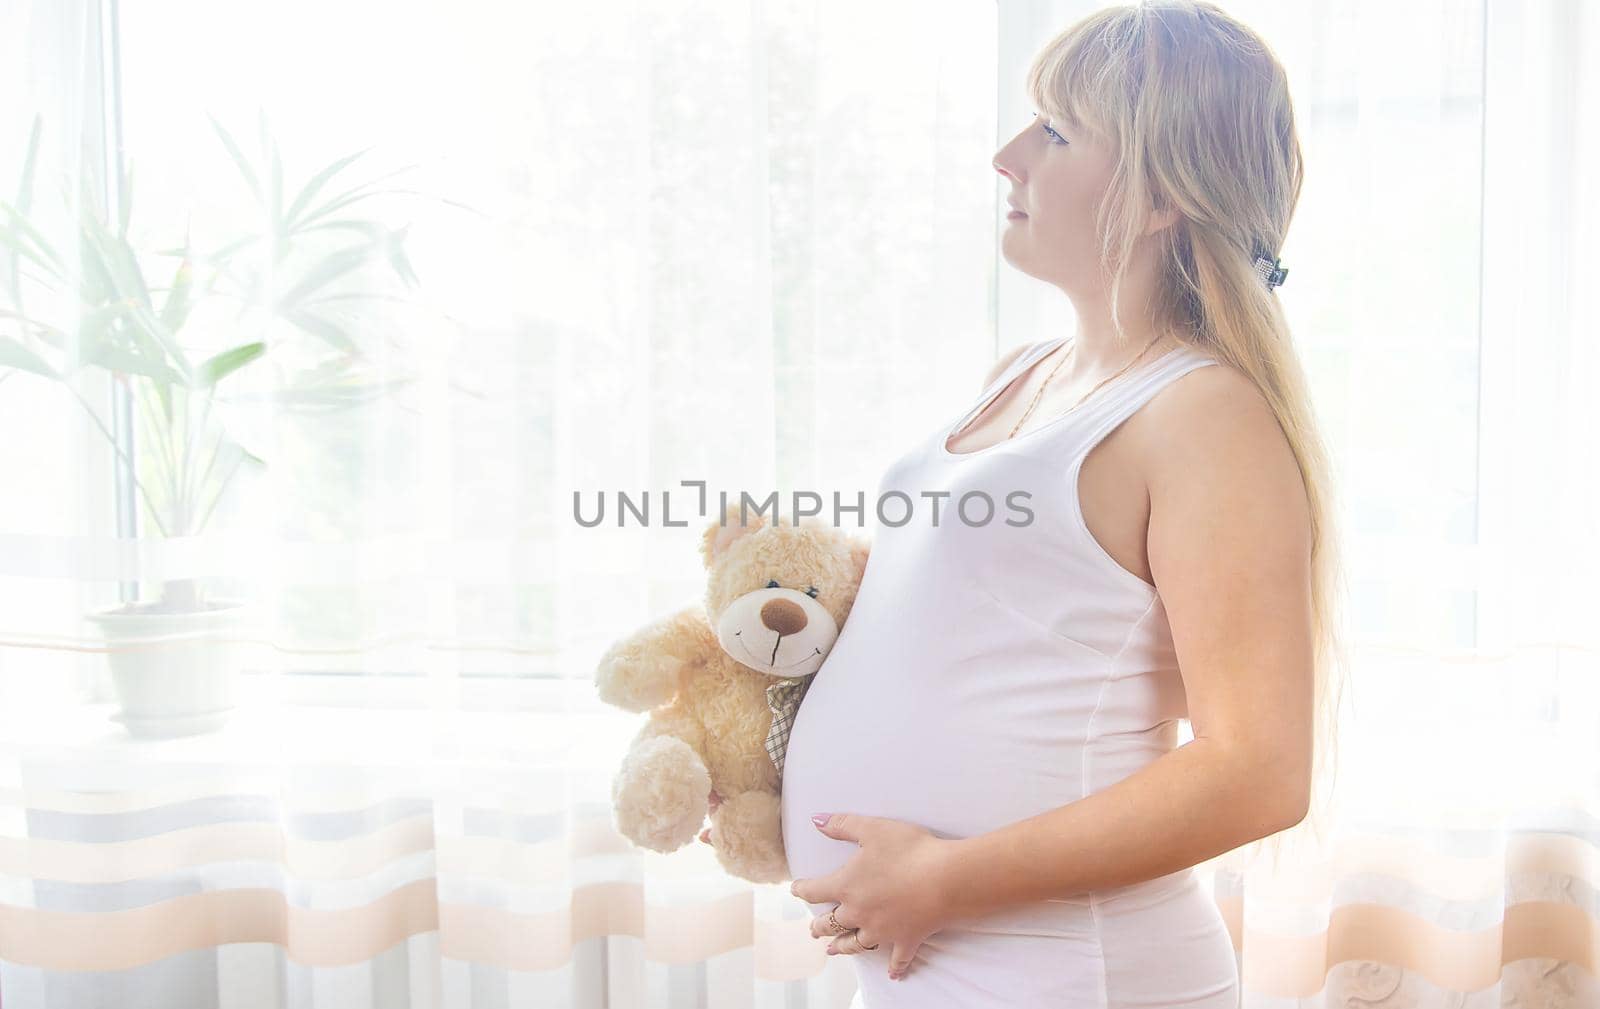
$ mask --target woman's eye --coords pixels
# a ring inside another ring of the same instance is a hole
[[[779,587],[778,581],[774,579],[769,581],[766,586],[768,588],[774,588]]]
[[[809,587],[806,594],[812,598],[816,598],[818,594],[818,590],[813,586]]]
[[[1051,142],[1067,143],[1064,138],[1057,132],[1053,130],[1047,122],[1043,120],[1039,120],[1040,125],[1042,130],[1050,136],[1056,139]],[[1031,114],[1037,120],[1039,117],[1039,113],[1035,112]]]

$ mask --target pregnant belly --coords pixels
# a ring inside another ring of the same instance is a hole
[[[971,628],[924,642],[882,639],[870,623],[842,636],[805,696],[790,737],[779,804],[791,879],[815,879],[835,873],[859,852],[858,843],[827,837],[809,819],[817,813],[853,813],[913,823],[944,839],[972,837],[1075,801],[1085,795],[1086,771],[1101,788],[1158,758],[1171,745],[1160,691],[1130,680],[1108,682],[1103,657],[1067,642],[1020,638],[996,618],[975,625],[999,628],[992,637]],[[1129,886],[1027,903],[952,922],[926,939],[910,972],[899,983],[887,980],[890,947],[849,956],[868,1009],[990,1005],[1103,1005],[1103,992],[1152,1005],[1222,1007],[1238,997],[1231,948],[1219,911],[1188,870]],[[834,901],[806,905],[814,917],[833,909]]]
[[[1099,696],[1100,668],[1076,669],[1056,651],[988,656],[918,655],[908,648],[881,663],[867,660],[864,648],[849,648],[841,655],[836,647],[808,691],[796,717],[786,753],[780,815],[791,878],[814,878],[837,870],[857,849],[856,843],[824,836],[809,819],[818,813],[855,813],[910,822],[945,838],[971,837],[1082,798],[1084,739]],[[1115,759],[1146,761],[1151,755],[1128,753]]]

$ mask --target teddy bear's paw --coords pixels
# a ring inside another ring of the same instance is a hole
[[[678,691],[678,675],[683,663],[679,659],[667,654],[629,647],[624,643],[610,649],[601,659],[595,673],[597,692],[602,701],[633,712],[647,712],[669,703]]]
[[[612,794],[615,823],[620,833],[637,845],[659,852],[671,852],[694,840],[704,821],[712,779],[700,758],[686,742],[668,734],[643,739],[632,748],[613,781]]]
[[[725,796],[713,818],[712,836],[719,861],[729,873],[754,882],[780,882],[789,878],[787,859],[783,848],[779,796],[775,793],[754,790]]]

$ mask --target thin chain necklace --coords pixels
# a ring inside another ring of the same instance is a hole
[[[1026,421],[1040,401],[1044,392],[1059,370],[1075,352],[1077,344],[1075,339],[1065,356],[1055,365],[1042,383],[1024,412],[1008,434],[1007,440],[1014,438],[1022,424]],[[1106,384],[1123,374],[1142,358],[1146,352],[1158,342],[1161,334],[1159,332],[1146,347],[1119,370],[1100,382],[1067,410],[1075,409]]]

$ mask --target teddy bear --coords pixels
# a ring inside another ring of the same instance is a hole
[[[611,645],[596,666],[595,679],[601,700],[629,711],[649,713],[613,779],[612,800],[617,831],[638,846],[665,853],[679,849],[699,834],[713,788],[722,800],[710,810],[712,845],[725,872],[753,882],[768,883],[789,879],[779,808],[784,751],[797,707],[840,633],[864,576],[870,541],[805,516],[796,521],[767,520],[758,512],[730,505],[702,534],[700,551],[707,577],[704,599],[663,617]]]

